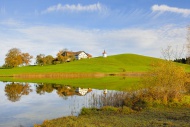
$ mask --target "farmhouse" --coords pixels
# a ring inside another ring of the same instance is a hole
[[[67,61],[70,61],[73,57],[77,60],[83,59],[90,58],[93,56],[83,51],[74,52],[70,51],[64,51],[62,54],[63,56],[68,57]]]

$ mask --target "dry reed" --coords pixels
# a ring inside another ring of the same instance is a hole
[[[53,79],[60,78],[96,78],[103,77],[106,75],[102,73],[44,73],[38,74],[34,73],[32,74],[16,74],[12,76],[15,78],[27,78],[32,79],[36,78],[34,79],[43,78],[55,78]]]
[[[128,95],[128,93],[127,92],[115,91],[111,91],[106,94],[104,94],[102,93],[101,95],[93,94],[89,101],[89,104],[91,107],[100,108],[104,106],[108,106],[121,107],[124,105],[124,101],[125,99]]]

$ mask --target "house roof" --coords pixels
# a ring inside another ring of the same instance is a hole
[[[74,52],[70,51],[65,51],[63,54],[67,53],[65,54],[69,55],[73,55],[77,56],[81,53],[84,52],[88,57],[92,57],[93,56],[83,51]]]

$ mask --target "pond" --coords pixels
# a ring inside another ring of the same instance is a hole
[[[103,90],[91,89],[87,89],[89,88],[83,89],[75,88],[70,86],[53,84],[35,83],[29,83],[9,82],[0,82],[0,127],[31,127],[35,124],[41,124],[44,120],[56,118],[64,116],[74,115],[78,115],[82,107],[89,107],[91,103],[89,103],[91,99],[94,94],[99,95],[103,93]]]

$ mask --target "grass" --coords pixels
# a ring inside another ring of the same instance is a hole
[[[76,78],[72,79],[54,78],[39,78],[35,79],[35,78],[30,79],[22,78],[4,77],[0,77],[0,81],[6,81],[19,82],[23,82],[40,83],[52,83],[59,84],[68,85],[76,87],[88,88],[101,89],[118,90],[134,90],[144,87],[140,84],[139,83],[139,78],[127,77],[123,77],[113,76],[115,77],[110,76],[109,77],[93,78]]]
[[[112,73],[123,72],[123,71],[128,72],[146,72],[149,68],[149,66],[151,62],[160,60],[160,59],[144,56],[132,54],[122,54],[118,55],[109,56],[106,58],[100,57],[88,59],[85,59],[77,61],[66,63],[54,65],[38,66],[32,66],[20,67],[9,69],[0,69],[0,76],[12,76],[15,74],[24,74],[39,73],[43,74],[44,73],[66,72],[81,72],[85,73],[90,72]]]
[[[118,55],[108,56],[107,58],[99,57],[95,58],[87,59],[66,63],[54,65],[38,66],[30,66],[13,68],[5,69],[0,69],[0,81],[12,81],[25,82],[42,83],[40,82],[46,83],[67,84],[67,85],[83,87],[89,87],[99,89],[106,89],[104,88],[111,89],[119,90],[128,89],[126,90],[132,89],[136,89],[142,86],[138,84],[139,80],[139,76],[129,77],[109,77],[111,76],[106,77],[102,77],[102,75],[112,74],[129,73],[127,74],[133,73],[138,75],[149,70],[151,62],[160,61],[161,59],[144,56],[140,55],[132,54],[120,54]],[[179,66],[183,66],[187,72],[190,71],[190,67],[188,65],[178,64]],[[97,74],[101,76],[93,76],[93,74]],[[17,76],[13,78],[7,76]],[[64,77],[69,77],[67,79]]]
[[[97,109],[93,108],[89,109],[83,109],[81,113],[78,117],[74,116],[64,117],[51,120],[46,120],[41,124],[43,125],[36,125],[33,127],[66,127],[70,126],[75,127],[79,127],[83,126],[88,127],[98,127],[96,126],[105,127],[114,127],[112,126],[118,127],[127,126],[146,127],[150,127],[163,126],[174,127],[180,126],[189,127],[190,125],[190,120],[189,122],[190,116],[190,109],[187,107],[169,108],[165,107],[149,108],[139,112],[132,111],[126,107],[122,108],[124,109],[112,107],[104,108],[104,107],[101,109]]]

